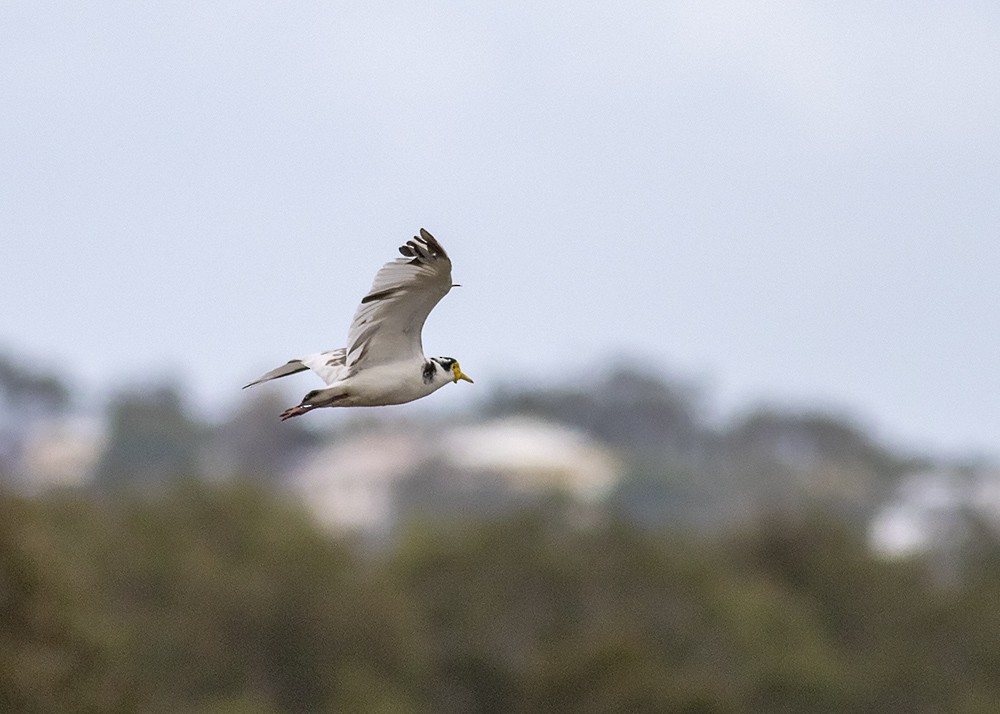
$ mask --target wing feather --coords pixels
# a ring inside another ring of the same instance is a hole
[[[451,288],[451,262],[444,250],[432,235],[421,227],[420,234],[398,249],[403,256],[385,264],[376,275],[368,293],[355,313],[348,335],[346,366],[352,374],[362,367],[390,363],[413,358],[423,359],[421,336],[423,326],[429,313]]]
[[[328,385],[338,380],[345,365],[346,352],[345,348],[340,348],[309,355],[300,359],[294,359],[270,371],[243,387],[245,389],[268,381],[304,371],[310,369],[319,375]]]
[[[332,384],[342,377],[345,365],[346,351],[343,347],[303,357],[300,362],[321,377],[326,384]]]

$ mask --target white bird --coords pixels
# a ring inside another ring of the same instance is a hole
[[[419,234],[398,249],[403,256],[385,264],[377,273],[371,288],[356,311],[348,333],[348,347],[318,353],[292,360],[254,380],[243,388],[310,369],[319,375],[328,386],[308,392],[299,404],[284,411],[280,416],[283,421],[322,407],[379,406],[406,403],[429,395],[447,383],[473,380],[462,372],[457,360],[449,357],[425,358],[420,335],[427,316],[438,302],[454,287],[451,277],[451,261],[437,240],[422,227]]]

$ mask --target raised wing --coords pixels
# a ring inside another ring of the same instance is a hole
[[[420,234],[398,249],[403,256],[386,264],[379,270],[370,289],[355,314],[349,331],[346,363],[348,372],[352,374],[360,368],[415,358],[423,359],[421,332],[428,314],[452,287],[450,260],[444,250],[432,235],[421,227]]]

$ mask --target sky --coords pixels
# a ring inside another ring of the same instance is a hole
[[[427,353],[457,357],[478,384],[435,394],[442,408],[464,408],[496,384],[586,384],[606,363],[623,359],[701,383],[724,413],[762,402],[834,409],[855,415],[887,440],[925,450],[1000,455],[1000,6],[992,2],[687,2],[83,3],[12,0],[0,7],[0,348],[63,374],[84,394],[140,386],[174,374],[209,411],[239,405],[242,384],[294,356],[343,345],[351,316],[379,266],[422,226],[450,252],[458,284],[430,317],[423,336]]]

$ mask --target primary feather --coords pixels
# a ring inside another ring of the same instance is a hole
[[[429,313],[451,288],[451,262],[444,250],[432,235],[421,227],[420,234],[399,249],[403,256],[384,265],[378,272],[368,293],[362,300],[354,316],[348,333],[347,366],[350,375],[364,367],[394,362],[415,357],[423,357],[421,331]]]

